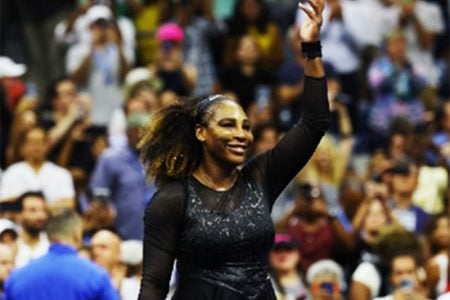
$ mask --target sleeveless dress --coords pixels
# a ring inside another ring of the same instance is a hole
[[[173,299],[178,300],[225,299],[242,300],[247,299],[268,300],[276,299],[268,274],[268,256],[273,244],[274,229],[270,214],[274,201],[292,179],[308,161],[329,125],[329,112],[325,79],[306,77],[305,84],[302,115],[297,124],[290,129],[273,149],[249,160],[239,171],[236,181],[229,190],[221,192],[208,188],[191,176],[162,186],[153,197],[146,209],[144,219],[145,225],[143,275],[139,300],[166,299],[174,260],[177,262],[178,282]]]

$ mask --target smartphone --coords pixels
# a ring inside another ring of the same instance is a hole
[[[269,106],[270,98],[271,90],[270,92],[270,87],[266,85],[260,84],[255,87],[255,100],[257,105],[259,109],[264,109],[268,107]]]
[[[413,290],[414,288],[414,284],[412,278],[406,278],[402,280],[399,285],[399,288],[409,290]]]
[[[321,290],[325,291],[326,293],[331,294],[333,293],[333,283],[331,282],[322,282],[320,285]]]

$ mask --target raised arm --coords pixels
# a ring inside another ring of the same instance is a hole
[[[302,102],[302,114],[297,122],[285,135],[275,148],[256,158],[249,166],[258,182],[261,182],[272,203],[279,194],[308,161],[313,153],[330,123],[330,117],[324,68],[322,63],[319,38],[320,27],[322,22],[322,13],[324,6],[324,0],[308,0],[309,7],[299,3],[299,8],[305,12],[307,17],[301,26],[299,32],[302,43],[302,50],[305,57],[304,68],[305,72],[304,91]]]

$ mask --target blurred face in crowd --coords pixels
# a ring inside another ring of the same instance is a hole
[[[45,199],[37,196],[29,196],[24,198],[22,203],[21,222],[22,228],[30,235],[35,236],[39,236],[40,232],[44,230],[48,219],[48,213],[46,204]]]
[[[312,298],[314,300],[335,300],[342,299],[342,295],[341,295],[339,286],[339,282],[335,275],[330,273],[323,273],[315,276],[311,284],[311,289],[310,287]]]
[[[151,112],[159,108],[160,105],[158,96],[154,90],[149,87],[142,87],[137,90],[126,102],[126,110],[127,114],[135,112]]]
[[[218,162],[223,165],[232,166],[238,166],[244,162],[248,148],[253,142],[253,135],[250,129],[250,123],[245,113],[240,105],[233,101],[228,99],[211,105],[208,109],[211,113],[207,121],[206,126],[198,124],[196,128],[196,138],[202,142],[205,155],[213,160]]]
[[[254,148],[254,154],[257,155],[269,150],[273,148],[276,144],[278,140],[278,133],[276,129],[275,128],[267,127],[261,132],[259,139],[255,141]]]
[[[386,50],[388,55],[391,59],[392,61],[399,62],[404,62],[406,58],[406,42],[405,38],[401,35],[396,35],[389,38],[386,43]]]
[[[59,111],[65,113],[68,111],[70,105],[76,101],[77,96],[77,92],[75,84],[70,80],[65,80],[63,81],[58,83],[56,89],[56,96],[53,101],[53,106],[55,111]]]
[[[392,174],[391,178],[392,182],[392,187],[393,193],[395,193],[407,196],[411,194],[415,191],[417,185],[417,181],[418,171],[416,166],[410,164],[409,168],[409,172],[406,174]]]
[[[285,273],[296,269],[300,261],[300,254],[297,248],[293,247],[287,247],[275,245],[270,254],[269,258],[270,266],[277,272],[281,273]]]
[[[150,88],[141,88],[136,94],[134,98],[139,101],[143,102],[145,104],[146,110],[150,112],[154,110],[159,108],[159,102],[157,94]]]
[[[380,200],[374,199],[369,206],[367,214],[364,220],[364,229],[367,234],[372,235],[377,235],[380,230],[387,224],[388,220],[385,209],[384,209],[383,205]]]
[[[108,36],[113,24],[110,20],[103,19],[99,19],[91,24],[90,28],[91,32],[92,40],[95,44],[104,44],[108,42],[109,36]]]
[[[432,232],[431,240],[437,245],[445,249],[450,245],[450,236],[449,221],[449,217],[447,216],[442,216],[437,220],[436,225],[436,226]]]
[[[244,64],[255,64],[258,60],[260,55],[258,46],[255,40],[250,36],[243,36],[240,41],[237,52],[238,61]]]
[[[46,160],[47,150],[47,139],[46,134],[44,130],[40,128],[33,128],[26,133],[22,146],[22,153],[24,160],[33,164],[37,164],[42,163]]]
[[[325,200],[321,194],[315,191],[319,190],[316,188],[314,188],[312,193],[313,195],[299,195],[297,199],[296,198],[296,203],[294,209],[294,213],[301,218],[306,222],[314,222],[321,219],[327,211],[327,205]]]
[[[6,244],[0,243],[0,286],[3,284],[11,272],[13,268],[14,264],[14,257],[13,250],[10,246]]]
[[[325,138],[319,143],[319,144],[312,158],[314,165],[319,172],[324,173],[328,173],[332,171],[333,167],[334,150],[334,146],[330,140]]]
[[[406,154],[406,153],[408,146],[408,140],[406,136],[401,134],[395,134],[391,137],[390,142],[390,152],[391,158],[395,160],[399,160],[403,158]]]
[[[260,3],[256,0],[243,0],[241,3],[240,10],[241,14],[245,17],[246,20],[252,23],[256,21],[260,15],[261,13],[261,8],[262,10]]]
[[[414,286],[417,286],[417,275],[416,271],[417,267],[415,261],[413,257],[408,255],[403,256],[399,256],[393,259],[391,263],[391,276],[390,278],[392,286],[397,288],[402,286],[405,280],[412,282]]]
[[[111,271],[114,267],[118,265],[120,260],[120,244],[121,240],[116,234],[110,231],[106,230],[101,230],[92,237],[91,242],[91,247],[93,260],[99,265],[106,269],[106,270]]]

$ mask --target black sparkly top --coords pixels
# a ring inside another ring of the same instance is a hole
[[[176,258],[179,275],[179,287],[175,295],[175,299],[194,299],[198,296],[191,289],[200,289],[185,282],[203,282],[207,285],[228,291],[242,299],[271,299],[260,294],[269,292],[273,295],[268,278],[268,255],[273,243],[274,230],[270,214],[275,199],[306,163],[311,156],[329,124],[329,113],[325,78],[318,79],[306,77],[302,107],[303,111],[298,123],[291,128],[273,149],[248,161],[240,171],[236,181],[229,190],[222,192],[215,191],[203,185],[193,177],[168,184],[160,188],[147,207],[145,213],[144,268],[143,277],[139,299],[166,299],[173,262]],[[213,295],[225,295],[215,291]],[[227,297],[213,296],[220,299]]]

